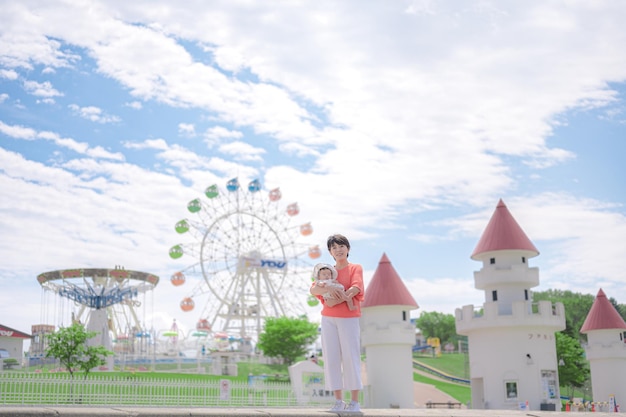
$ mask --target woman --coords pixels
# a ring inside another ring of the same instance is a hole
[[[362,265],[347,262],[351,245],[344,235],[335,234],[328,238],[327,243],[328,250],[335,261],[335,268],[338,274],[337,281],[343,285],[345,290],[337,288],[331,289],[316,286],[317,281],[312,284],[310,292],[322,301],[322,307],[321,335],[326,389],[333,391],[336,401],[330,411],[360,411],[359,394],[362,389],[360,351],[360,332],[359,319],[361,315],[360,305],[364,298]],[[351,391],[351,402],[347,405],[343,400],[343,389]],[[347,302],[351,299],[356,309],[350,311]],[[322,294],[331,291],[331,297],[325,299]]]

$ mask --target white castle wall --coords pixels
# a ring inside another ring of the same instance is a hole
[[[558,411],[559,395],[558,380],[554,387],[542,382],[542,373],[557,371],[556,349],[554,332],[562,329],[564,320],[564,309],[561,303],[552,304],[548,301],[533,303],[526,301],[519,301],[511,304],[511,313],[498,312],[498,302],[485,303],[482,312],[471,305],[467,305],[455,311],[457,332],[468,336],[473,408],[504,409],[519,409],[519,404],[528,402],[530,409],[540,410],[542,403],[552,403]],[[511,396],[506,392],[507,382],[516,382],[517,395]]]
[[[586,356],[590,363],[590,367],[593,390],[593,400],[601,402],[609,401],[609,395],[614,395],[617,403],[621,405],[623,411],[626,406],[626,341],[621,330],[615,329],[608,329],[606,330],[594,330],[587,333],[588,344],[585,346]]]
[[[410,312],[406,307],[398,306],[380,306],[363,308],[361,327],[361,343],[366,352],[366,364],[368,385],[366,404],[367,408],[388,408],[392,407],[409,408],[414,408],[412,356],[412,347],[415,342],[415,328],[410,321]]]

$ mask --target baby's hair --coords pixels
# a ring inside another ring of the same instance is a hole
[[[325,266],[323,267],[321,267],[317,272],[317,278],[319,278],[319,275],[321,271],[326,270],[330,271],[331,273],[331,277],[332,275],[332,271],[329,267]]]

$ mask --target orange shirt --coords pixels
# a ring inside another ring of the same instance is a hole
[[[331,317],[338,317],[345,318],[360,317],[361,313],[360,304],[364,299],[363,276],[362,265],[349,263],[347,266],[337,271],[338,272],[337,281],[343,285],[345,290],[349,289],[351,287],[358,287],[361,292],[353,297],[353,301],[355,306],[355,310],[349,310],[347,303],[343,302],[332,307],[326,305],[322,296],[316,296],[324,304],[320,315]]]

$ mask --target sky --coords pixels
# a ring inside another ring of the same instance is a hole
[[[268,224],[289,222],[291,228],[311,222],[314,234],[299,237],[288,249],[318,245],[324,250],[327,236],[340,232],[351,240],[350,260],[363,266],[366,286],[385,253],[420,307],[411,314],[436,311],[448,314],[467,304],[482,305],[484,294],[474,288],[473,273],[482,265],[469,257],[501,198],[541,254],[528,262],[540,270],[539,290],[560,289],[595,295],[600,289],[620,303],[626,303],[626,103],[626,3],[617,1],[342,1],[290,2],[210,1],[0,1],[0,315],[0,324],[29,333],[33,324],[57,322],[69,311],[36,281],[40,273],[69,268],[112,268],[119,266],[160,276],[160,283],[143,298],[142,320],[159,329],[169,327],[173,320],[190,333],[210,295],[196,297],[196,310],[182,312],[179,301],[205,284],[201,274],[189,274],[186,284],[176,288],[170,282],[171,274],[199,263],[191,255],[172,260],[168,251],[175,244],[202,245],[202,238],[178,234],[173,227],[181,219],[195,219],[186,204],[197,197],[220,215],[218,203],[203,196],[208,185],[219,185],[221,198],[234,199],[225,188],[228,180],[238,178],[244,195],[248,183],[257,178],[261,184],[262,207],[279,207]],[[294,255],[305,279],[316,261],[333,262],[326,249],[317,261]],[[270,204],[267,193],[279,187],[283,199]],[[296,216],[285,215],[286,206],[296,201],[300,211]],[[314,320],[320,307],[307,311]]]

